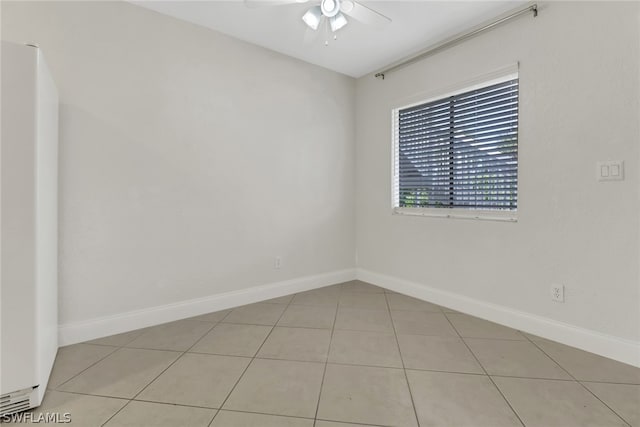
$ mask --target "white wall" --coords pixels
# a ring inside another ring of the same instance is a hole
[[[60,93],[60,322],[73,323],[289,279],[354,267],[354,79],[126,3],[118,2],[2,2],[2,39],[39,44],[49,63]],[[274,256],[282,256],[282,269],[274,270]]]
[[[361,269],[401,279],[631,341],[640,342],[639,241],[639,146],[640,34],[638,2],[542,3],[538,19],[527,16],[388,76],[383,82],[368,75],[357,81],[357,158],[356,201],[358,262]],[[433,92],[520,61],[519,203],[517,223],[397,216],[391,214],[390,184],[391,146],[391,107],[418,94]],[[625,182],[596,182],[596,161],[624,159],[627,174]],[[566,304],[550,301],[550,283],[560,283],[566,286]]]

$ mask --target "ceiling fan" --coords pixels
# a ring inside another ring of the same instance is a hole
[[[355,0],[320,0],[319,4],[311,7],[303,16],[302,19],[309,28],[315,31],[319,28],[323,21],[327,21],[332,32],[334,33],[344,27],[348,22],[346,15],[363,23],[378,26],[383,26],[391,22],[390,18],[370,8]],[[250,7],[271,6],[298,3],[305,3],[309,0],[244,0],[245,6]]]

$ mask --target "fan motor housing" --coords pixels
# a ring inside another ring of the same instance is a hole
[[[340,0],[322,0],[320,5],[323,15],[330,18],[336,16],[340,11]]]

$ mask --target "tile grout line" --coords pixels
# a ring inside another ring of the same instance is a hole
[[[389,315],[391,321],[399,357],[401,361],[402,367],[402,372],[403,372],[409,393],[411,402],[413,408],[414,416],[416,420],[418,426],[420,426],[420,421],[417,412],[417,410],[408,378],[408,376],[398,338],[398,336],[389,301],[388,295],[385,293],[383,293],[386,302]]]
[[[571,378],[561,378],[539,377],[518,376],[514,375],[494,374],[487,374],[487,376],[494,378],[510,378],[530,380],[537,380],[554,381],[558,381],[571,383],[572,382],[577,382]]]
[[[348,426],[355,426],[376,427],[398,427],[397,425],[377,424],[366,424],[358,422],[351,422],[334,420],[321,418],[322,419],[316,419],[316,421],[328,422]]]
[[[328,365],[329,358],[331,350],[331,347],[335,330],[335,326],[337,318],[339,307],[340,296],[342,295],[342,285],[338,293],[338,301],[335,307],[334,319],[333,320],[330,337],[329,346],[327,347],[327,351],[321,383],[318,395],[318,399],[315,413],[314,417],[313,426],[315,427],[317,423],[317,420],[324,382]]]
[[[402,370],[403,368],[395,366],[370,365],[364,364],[349,363],[337,362],[326,362],[305,360],[295,359],[282,359],[262,357],[256,357],[256,359],[263,360],[285,361],[300,362],[315,364],[324,364],[338,366],[352,367],[356,366],[374,368],[393,369],[398,370]],[[378,332],[373,332],[374,335]]]
[[[138,392],[131,398],[129,399],[127,403],[104,422],[101,426],[105,426],[109,422],[122,411],[132,402],[145,390],[181,358],[185,354],[194,346],[205,336],[212,330],[216,327],[218,323],[212,324],[208,330],[190,346],[185,350],[180,353],[173,362],[172,362],[149,382]],[[144,332],[137,337],[128,342],[130,343],[134,341],[140,337],[144,335]],[[145,349],[141,350],[145,350],[172,351],[170,350]],[[134,347],[126,347],[126,344],[120,348],[128,348],[139,349]],[[189,318],[185,319],[181,319],[175,322],[190,319]],[[229,313],[226,314],[223,318],[227,316]],[[155,326],[160,326],[164,324],[162,324]],[[166,322],[169,323],[174,323],[172,322]]]
[[[103,360],[120,350],[123,347],[110,346],[108,346],[112,348],[116,348],[102,357],[98,360],[79,372],[71,377],[60,384],[53,388],[53,390],[58,391],[65,391],[58,388],[62,386],[78,376],[86,371]],[[54,362],[55,364],[55,360],[54,358]],[[83,343],[78,343],[81,344]],[[57,354],[56,357],[57,359]]]
[[[276,326],[280,328],[292,328],[299,329],[322,330],[328,330],[333,329],[328,327],[317,327],[301,326],[279,325],[280,324],[272,325],[265,324],[249,323],[226,322],[220,322],[221,324],[230,325],[254,326]],[[323,308],[332,308],[329,306],[323,306]],[[312,306],[307,306],[310,307]]]
[[[61,391],[52,389],[48,391],[53,391],[58,393],[67,394],[71,394],[80,396],[84,396],[95,397],[111,399],[124,400],[128,401],[131,399],[120,397],[112,396],[97,394],[92,394],[82,393],[70,391]]]
[[[88,342],[79,342],[79,343],[68,345],[70,346],[64,346],[59,348],[64,348],[72,346],[81,344],[84,345],[98,346],[103,347],[109,347],[113,348],[114,347],[118,349],[118,348],[122,348],[124,346],[109,344],[94,343]]]
[[[131,400],[131,401],[157,404],[171,406],[175,406],[191,408],[197,408],[202,409],[213,410],[218,411],[220,408],[204,406],[191,404],[181,403],[170,403],[170,402],[154,400],[150,399],[141,398],[139,399]]]
[[[497,385],[493,379],[488,373],[485,368],[472,350],[464,339],[460,334],[451,321],[446,313],[444,313],[445,317],[451,326],[455,331],[458,335],[460,339],[479,365],[484,372],[487,377],[504,400],[522,425],[525,426],[525,424],[520,417],[520,416],[515,410],[502,391]]]
[[[631,427],[631,424],[601,399],[593,392],[574,376],[563,366],[553,358],[542,348],[534,341],[525,335],[525,338],[549,358],[573,379],[573,381],[577,383],[604,405],[626,424]]]
[[[228,412],[232,412],[246,414],[253,414],[269,416],[275,417],[279,417],[299,419],[313,421],[313,418],[298,416],[282,414],[275,414],[263,412],[229,409],[224,409],[224,411]],[[185,404],[175,404],[171,403],[144,399],[140,400],[140,399],[135,402],[140,402],[151,403],[168,406],[175,406],[189,408],[193,408],[211,410],[215,410],[217,413],[223,410],[220,408],[202,406]]]
[[[271,329],[262,342],[243,371],[240,375],[237,380],[233,386],[229,391],[227,395],[220,405],[220,407],[208,424],[208,427],[210,427],[215,420],[218,415],[223,409],[224,406],[235,389],[249,368],[253,363],[261,349],[267,341],[271,335],[276,326],[286,311],[295,297],[296,294],[294,293],[291,298],[278,318],[271,327]],[[230,312],[225,317],[229,316]],[[260,325],[263,326],[269,326],[267,325]]]
[[[599,384],[618,385],[639,386],[640,386],[640,383],[631,383],[619,382],[605,381],[585,380],[575,380],[581,383],[592,383]]]
[[[225,411],[244,414],[250,414],[263,415],[273,417],[279,417],[296,419],[301,420],[306,420],[313,421],[313,418],[298,416],[279,414],[273,414],[264,412],[244,411],[237,410],[231,409],[225,409]],[[220,408],[218,412],[223,411]]]

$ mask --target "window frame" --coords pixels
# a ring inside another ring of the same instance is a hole
[[[518,218],[518,206],[514,209],[494,209],[460,208],[399,207],[399,111],[416,106],[440,100],[514,79],[519,79],[518,63],[486,75],[461,83],[449,88],[428,94],[421,94],[397,103],[392,107],[391,114],[392,123],[391,136],[392,140],[391,167],[391,206],[393,215],[402,215],[459,219],[517,222]],[[518,149],[520,146],[520,110],[518,116]],[[519,191],[520,184],[520,166],[518,162],[517,175],[517,187]],[[520,200],[520,194],[518,190],[518,203]],[[518,105],[520,105],[520,97],[518,97]]]

